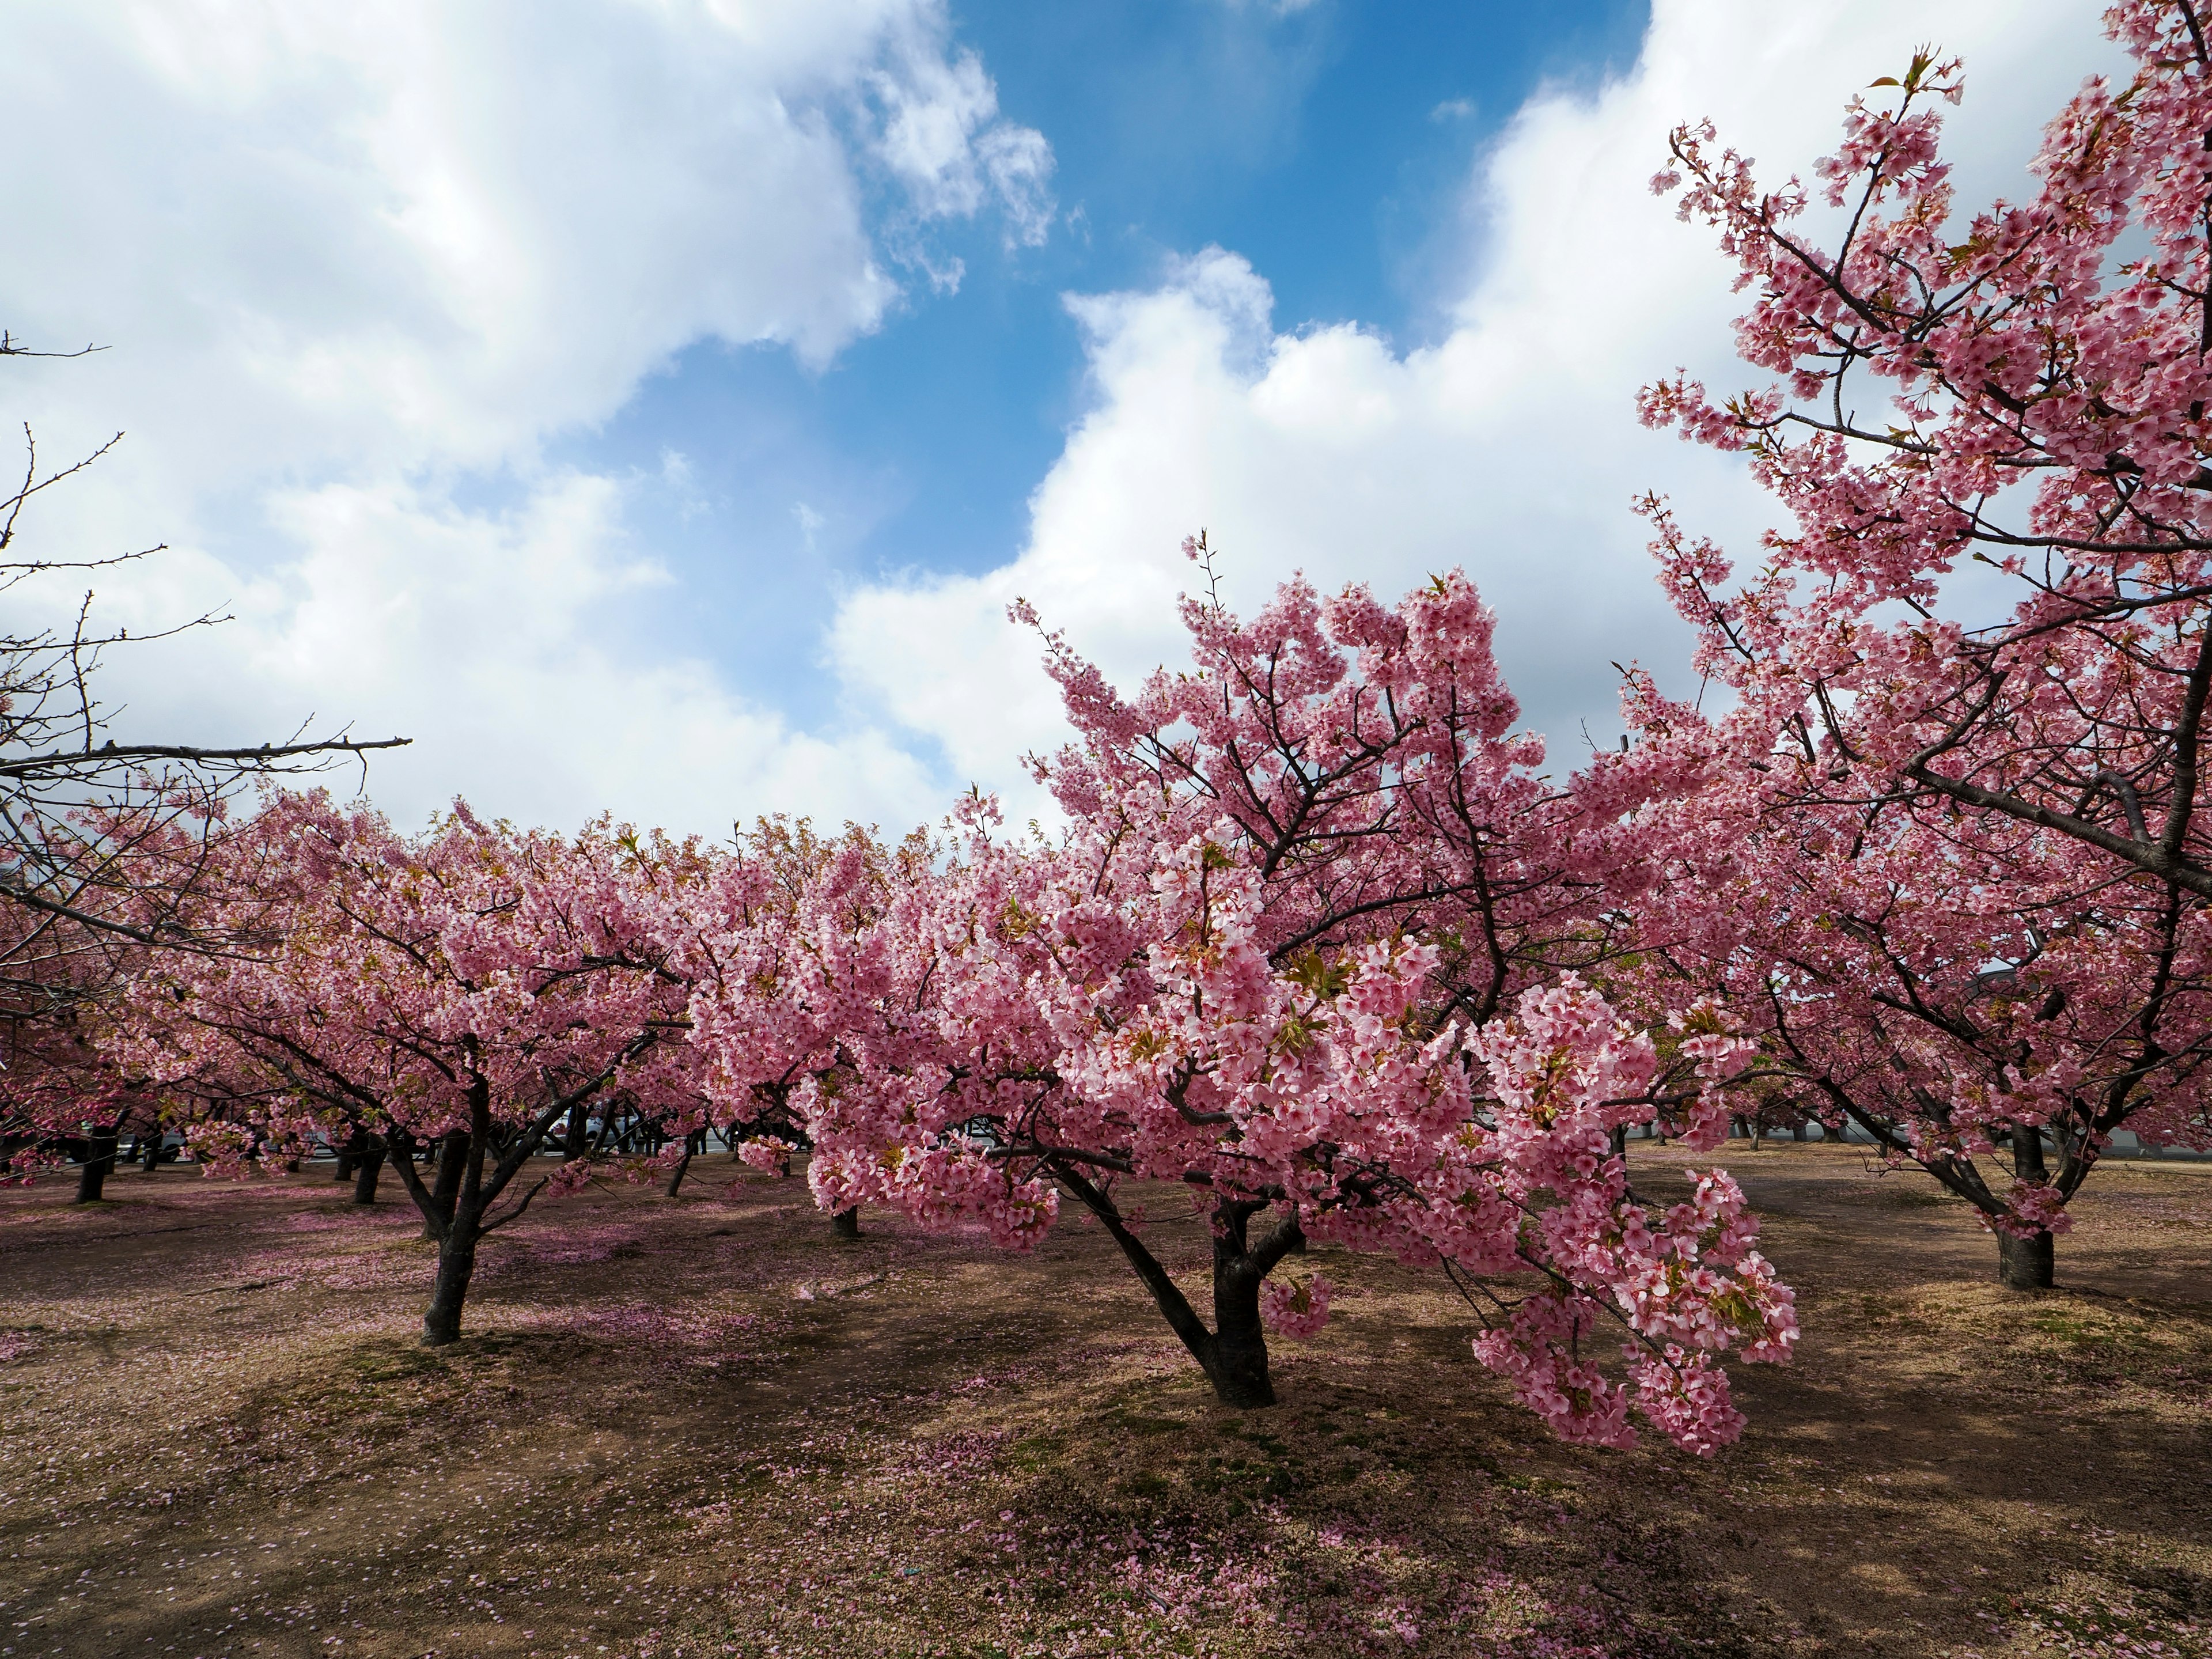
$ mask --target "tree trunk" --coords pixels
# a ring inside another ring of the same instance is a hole
[[[439,1252],[437,1273],[433,1297],[424,1315],[422,1345],[433,1347],[449,1345],[459,1339],[465,1299],[473,1272],[479,1235],[471,1206],[464,1206],[449,1225]]]
[[[2000,1282],[2005,1288],[2021,1291],[2051,1289],[2054,1283],[2055,1253],[2053,1235],[2043,1231],[2024,1239],[1999,1231],[1998,1234]]]
[[[833,1212],[833,1233],[836,1237],[845,1240],[857,1240],[861,1237],[857,1206]]]
[[[1627,1127],[1625,1123],[1614,1126],[1611,1133],[1611,1153],[1613,1157],[1625,1159],[1626,1152]]]
[[[353,1202],[357,1205],[373,1205],[375,1201],[380,1175],[387,1155],[382,1146],[373,1146],[358,1158],[354,1176]]]
[[[1213,1279],[1216,1329],[1209,1330],[1166,1270],[1130,1230],[1107,1193],[1091,1183],[1081,1171],[1064,1165],[1053,1168],[1055,1180],[1102,1222],[1153,1297],[1162,1314],[1205,1373],[1221,1402],[1239,1409],[1263,1408],[1276,1403],[1259,1305],[1260,1291],[1268,1273],[1285,1255],[1304,1250],[1305,1238],[1295,1215],[1284,1219],[1258,1243],[1247,1243],[1249,1219],[1270,1207],[1265,1200],[1220,1200],[1214,1212]]]
[[[420,1206],[428,1200],[428,1223],[439,1243],[438,1267],[433,1297],[424,1313],[422,1346],[435,1347],[453,1344],[460,1335],[462,1310],[475,1266],[488,1206],[495,1203],[503,1182],[521,1164],[520,1147],[514,1148],[513,1163],[503,1160],[497,1177],[488,1187],[483,1178],[486,1155],[494,1139],[489,1082],[479,1074],[472,1079],[469,1087],[470,1129],[448,1134],[441,1151],[435,1193],[423,1192],[417,1180],[410,1189]],[[468,1039],[471,1060],[477,1059],[474,1038]]]
[[[2000,1283],[2010,1290],[2050,1289],[2054,1283],[2055,1242],[2050,1231],[2041,1231],[2022,1239],[1999,1231]],[[2023,1182],[2043,1183],[2048,1177],[2040,1127],[2014,1125],[2010,1135],[2015,1176]]]
[[[105,1180],[113,1167],[119,1142],[119,1133],[111,1130],[94,1133],[88,1137],[84,1160],[80,1167],[79,1182],[75,1202],[81,1205],[101,1201]]]
[[[342,1146],[333,1146],[335,1157],[334,1182],[342,1183],[352,1177],[365,1145],[365,1137],[356,1129]]]
[[[1256,1268],[1246,1245],[1242,1221],[1226,1236],[1218,1233],[1214,1243],[1213,1279],[1216,1328],[1211,1356],[1201,1356],[1201,1364],[1223,1404],[1239,1409],[1261,1409],[1276,1404],[1258,1300],[1266,1270]]]
[[[677,1197],[694,1153],[688,1139],[683,1157],[674,1166],[664,1190],[664,1195],[672,1199]]]
[[[143,1167],[147,1175],[155,1173],[158,1168],[165,1139],[165,1133],[158,1128],[141,1136],[139,1150],[143,1161]]]
[[[426,1218],[422,1237],[438,1238],[441,1223],[450,1223],[454,1214],[455,1200],[459,1192],[469,1150],[469,1136],[457,1133],[444,1137],[440,1144],[434,1188],[431,1195],[437,1216],[435,1220]]]

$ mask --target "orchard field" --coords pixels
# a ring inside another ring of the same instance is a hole
[[[1254,1413],[1221,1407],[1097,1227],[1066,1224],[1024,1257],[871,1210],[858,1241],[838,1240],[801,1183],[702,1158],[680,1197],[604,1187],[487,1246],[468,1334],[441,1349],[417,1341],[434,1251],[411,1204],[355,1208],[323,1166],[252,1183],[124,1170],[89,1208],[51,1184],[0,1195],[0,1538],[5,1651],[15,1655],[1544,1655],[2008,1656],[2212,1651],[2212,1164],[2110,1163],[2082,1196],[2055,1291],[2010,1292],[1995,1283],[1987,1236],[1917,1172],[1880,1175],[1857,1147],[1735,1145],[1731,1164],[1766,1224],[1761,1243],[1799,1294],[1804,1334],[1793,1364],[1741,1373],[1742,1440],[1706,1461],[1650,1437],[1633,1452],[1562,1445],[1469,1356],[1468,1311],[1436,1271],[1317,1246],[1339,1291],[1326,1329],[1278,1350],[1279,1407]],[[1152,1248],[1204,1306],[1206,1231],[1176,1193],[1144,1192]],[[1656,1200],[1680,1196],[1682,1153],[1635,1144],[1631,1179]]]
[[[1741,462],[1793,525],[1727,550],[1653,489],[1638,501],[1697,688],[1619,664],[1620,730],[1576,748],[1526,726],[1496,648],[1502,622],[1462,568],[1389,596],[1281,571],[1257,610],[1232,610],[1216,547],[1188,538],[1188,663],[1120,684],[1025,599],[1007,606],[1060,694],[1068,743],[1023,763],[1052,811],[1023,828],[978,784],[910,832],[767,810],[716,841],[599,812],[567,834],[453,806],[410,832],[368,802],[290,781],[402,740],[118,745],[88,677],[123,629],[0,633],[0,1654],[407,1656],[1344,1655],[2212,1656],[2212,16],[2191,0],[2122,0],[2105,19],[2127,78],[2090,78],[2051,118],[2019,200],[1954,203],[1942,126],[1966,71],[1929,49],[1865,88],[1809,186],[1685,120],[1650,182],[1735,265],[1747,392],[1675,374],[1643,386],[1641,417]],[[113,562],[0,558],[0,586]],[[0,525],[52,483],[34,457]]]

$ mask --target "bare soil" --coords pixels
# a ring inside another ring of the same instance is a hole
[[[75,1210],[63,1182],[0,1195],[0,1656],[934,1655],[1999,1656],[2212,1653],[2212,1166],[2108,1164],[2081,1201],[2052,1293],[2000,1291],[1992,1241],[1918,1178],[1875,1171],[1853,1148],[1783,1146],[1729,1159],[1767,1221],[1763,1245],[1798,1290],[1806,1337],[1793,1366],[1742,1370],[1743,1441],[1709,1462],[1652,1442],[1626,1454],[1557,1445],[1468,1356],[1468,1315],[1435,1272],[1328,1250],[1305,1259],[1340,1286],[1331,1325],[1315,1342],[1277,1345],[1278,1408],[1245,1415],[1219,1408],[1103,1234],[1071,1224],[1025,1259],[869,1212],[859,1242],[838,1242],[802,1187],[702,1161],[678,1200],[623,1188],[541,1208],[488,1243],[461,1345],[432,1352],[415,1346],[431,1250],[397,1192],[362,1212],[324,1170],[241,1187],[176,1169],[117,1174],[103,1205]],[[1203,1302],[1204,1226],[1163,1189],[1147,1236]],[[1681,1186],[1678,1152],[1635,1147],[1637,1184],[1662,1200]]]

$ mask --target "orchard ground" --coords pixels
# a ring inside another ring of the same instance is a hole
[[[837,1241],[802,1186],[702,1160],[678,1200],[630,1187],[541,1207],[488,1244],[461,1344],[433,1352],[415,1345],[433,1251],[396,1192],[363,1212],[322,1171],[244,1187],[176,1169],[116,1175],[108,1203],[73,1210],[64,1182],[8,1192],[0,1213],[0,1654],[89,1656],[1225,1655],[1974,1655],[2212,1654],[2212,1165],[2109,1164],[2079,1203],[2052,1293],[2001,1291],[1990,1239],[1920,1176],[1877,1174],[1854,1147],[1735,1145],[1729,1160],[1766,1219],[1764,1245],[1799,1291],[1806,1335],[1796,1365],[1741,1370],[1740,1444],[1704,1462],[1653,1440],[1630,1454],[1559,1445],[1468,1357],[1467,1314],[1437,1273],[1332,1250],[1290,1262],[1342,1287],[1321,1337],[1276,1345],[1279,1407],[1243,1415],[1219,1407],[1101,1232],[1066,1224],[1028,1259],[870,1212],[858,1243]],[[1167,1188],[1152,1196],[1148,1237],[1202,1297],[1204,1224]],[[1681,1154],[1636,1146],[1632,1177],[1650,1196],[1680,1188]]]

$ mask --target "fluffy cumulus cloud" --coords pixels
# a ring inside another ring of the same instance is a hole
[[[413,734],[414,750],[374,760],[369,782],[376,799],[410,823],[460,784],[487,809],[566,826],[605,806],[633,819],[714,831],[750,811],[791,806],[865,820],[902,823],[933,787],[925,769],[881,732],[864,727],[815,734],[731,695],[709,664],[670,658],[654,647],[653,619],[673,579],[629,542],[619,484],[584,472],[545,476],[519,505],[503,513],[463,511],[434,487],[336,483],[273,493],[265,509],[292,555],[282,568],[250,579],[185,550],[110,606],[135,633],[188,614],[227,587],[219,673],[198,697],[203,717],[228,730],[270,732],[282,714],[325,732],[349,716],[357,737]],[[124,691],[161,698],[206,670],[192,638],[132,647]]]
[[[1767,513],[1735,464],[1638,428],[1632,403],[1637,386],[1680,364],[1732,385],[1730,274],[1701,228],[1682,226],[1648,188],[1674,123],[1706,115],[1778,177],[1808,167],[1831,143],[1844,100],[1903,63],[1933,27],[1926,7],[1898,0],[1838,0],[1778,9],[1754,0],[1660,0],[1636,68],[1595,91],[1547,91],[1528,103],[1474,168],[1465,204],[1462,278],[1433,343],[1403,350],[1358,323],[1306,327],[1277,315],[1266,277],[1233,251],[1210,248],[1178,261],[1147,290],[1070,299],[1086,339],[1093,403],[1033,497],[1031,536],[1018,559],[981,576],[883,583],[849,594],[835,623],[831,649],[847,682],[940,751],[952,775],[1001,787],[1024,808],[1035,804],[1011,757],[1061,740],[1052,690],[1005,621],[1008,602],[1023,596],[1125,683],[1181,651],[1172,600],[1195,581],[1178,545],[1203,526],[1224,556],[1228,599],[1248,610],[1292,568],[1327,587],[1358,580],[1394,595],[1435,570],[1464,566],[1501,616],[1500,651],[1530,723],[1551,734],[1559,761],[1618,730],[1611,663],[1640,659],[1680,686],[1687,642],[1653,582],[1632,497],[1656,486],[1701,530],[1751,552]],[[2023,190],[2039,125],[2088,70],[2114,62],[2089,9],[2051,0],[1961,0],[1942,9],[1942,45],[1968,56],[1968,100],[1951,121],[1964,200]]]
[[[1002,120],[984,68],[954,43],[942,0],[549,0],[455,8],[426,0],[196,0],[97,7],[39,1],[13,9],[0,72],[1,170],[15,233],[0,293],[7,327],[41,344],[98,339],[114,349],[82,362],[10,365],[10,412],[31,420],[50,455],[84,450],[121,425],[132,434],[93,488],[56,491],[31,526],[48,550],[105,550],[163,535],[174,552],[102,582],[112,613],[145,626],[173,605],[234,610],[217,643],[116,658],[112,690],[169,723],[264,734],[312,708],[416,732],[418,750],[378,775],[377,792],[410,813],[464,777],[497,809],[563,823],[599,800],[693,823],[769,802],[778,784],[823,811],[879,811],[916,793],[915,767],[875,739],[816,740],[607,623],[659,576],[623,539],[618,483],[546,471],[543,441],[605,418],[678,349],[702,338],[786,349],[814,365],[882,323],[915,270],[945,280],[929,240],[936,222],[1000,212],[1010,241],[1035,243],[1052,221],[1051,154],[1042,136]]]

